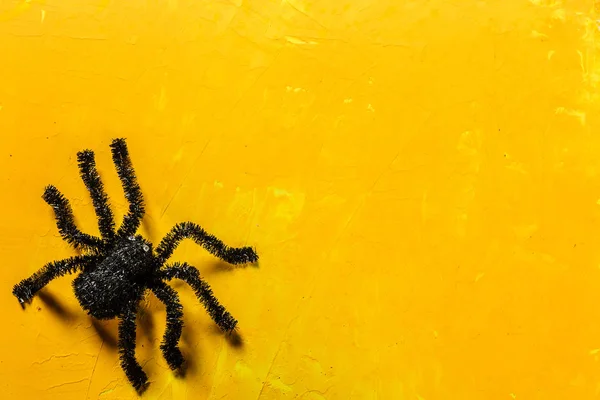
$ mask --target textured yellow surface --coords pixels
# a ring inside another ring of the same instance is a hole
[[[223,303],[238,320],[243,344],[237,347],[220,335],[187,286],[176,284],[184,303],[186,327],[180,344],[191,365],[186,379],[175,378],[157,348],[165,326],[165,308],[150,295],[139,318],[137,355],[152,382],[145,399],[591,399],[600,397],[600,145],[597,50],[599,7],[590,1],[224,0],[114,1],[5,0],[0,2],[0,289],[0,392],[3,399],[127,399],[136,397],[119,366],[115,343],[116,321],[95,323],[80,309],[70,287],[71,277],[57,279],[24,312],[10,293],[13,285],[50,261],[74,254],[59,237],[50,209],[40,198],[45,184],[55,184],[71,199],[79,225],[90,233],[98,232],[91,203],[77,172],[75,153],[86,147],[94,150],[118,219],[127,207],[107,148],[112,137],[126,137],[149,209],[141,232],[155,243],[178,221],[194,220],[232,246],[253,245],[261,256],[260,266],[230,270],[187,241],[173,257],[197,265]]]

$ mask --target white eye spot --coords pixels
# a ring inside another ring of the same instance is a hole
[[[134,241],[135,239],[135,237],[134,236],[130,236],[127,238],[131,241]]]
[[[144,247],[142,247],[145,252],[147,252],[149,250],[149,246],[145,245],[142,246]]]

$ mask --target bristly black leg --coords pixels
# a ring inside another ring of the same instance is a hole
[[[207,233],[200,225],[190,222],[177,223],[174,228],[162,239],[156,250],[158,259],[161,264],[167,261],[171,256],[175,249],[183,239],[190,238],[194,240],[197,244],[203,247],[210,253],[224,261],[231,264],[241,264],[251,262],[257,262],[258,256],[252,247],[233,248],[226,245],[220,240],[214,236]]]
[[[213,320],[224,332],[228,333],[234,330],[237,324],[236,319],[232,317],[230,313],[222,306],[213,294],[212,290],[208,284],[201,278],[198,270],[194,267],[186,263],[174,263],[165,267],[161,272],[163,279],[168,281],[174,278],[185,281],[193,290]]]
[[[138,228],[144,215],[145,209],[142,193],[137,181],[133,167],[126,144],[124,139],[114,139],[110,145],[112,154],[113,161],[116,167],[118,175],[122,183],[126,197],[129,202],[129,209],[123,220],[123,222],[117,233],[118,237],[128,237],[134,235]]]
[[[51,262],[47,264],[28,278],[15,285],[13,289],[13,294],[19,301],[22,304],[29,301],[41,289],[54,279],[74,272],[98,261],[99,257],[90,255],[77,256],[58,261]]]
[[[52,207],[54,211],[58,229],[61,236],[65,241],[72,245],[77,249],[88,250],[94,250],[99,248],[103,244],[99,238],[83,233],[76,227],[72,210],[69,202],[56,187],[50,185],[45,188],[44,193],[42,197],[44,201]]]
[[[103,239],[108,240],[112,239],[115,234],[115,227],[113,215],[108,203],[108,197],[104,189],[104,187],[96,168],[95,158],[94,153],[90,150],[85,150],[77,153],[78,163],[82,179],[91,196],[93,204],[98,220],[99,229]]]
[[[126,308],[126,309],[120,317],[118,332],[118,344],[121,366],[125,373],[128,379],[137,391],[140,392],[144,390],[148,383],[147,375],[137,361],[135,357],[136,335],[136,316],[137,304],[132,302]]]
[[[184,359],[178,346],[178,343],[182,332],[183,324],[183,308],[179,300],[179,297],[176,291],[162,281],[155,284],[151,289],[158,299],[166,305],[167,320],[167,324],[164,336],[163,341],[160,347],[169,366],[173,370],[179,369],[183,363]]]

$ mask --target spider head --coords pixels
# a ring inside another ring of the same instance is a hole
[[[136,235],[134,236],[129,236],[128,239],[133,247],[141,252],[149,253],[148,254],[148,255],[152,255],[153,254],[153,250],[152,243],[151,243],[145,239],[140,235]]]

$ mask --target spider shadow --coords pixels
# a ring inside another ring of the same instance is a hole
[[[66,308],[55,295],[46,288],[44,288],[36,294],[48,310],[59,318],[68,323],[73,322],[82,316],[80,313],[76,313]],[[97,334],[108,347],[113,349],[117,349],[117,343],[116,336],[110,331],[116,329],[116,325],[109,323],[115,321],[101,321],[91,317],[90,316],[91,324]]]
[[[94,329],[104,344],[108,347],[113,350],[118,348],[118,343],[117,336],[118,326],[115,320],[107,320],[109,321],[98,320],[90,316],[91,323]]]
[[[195,328],[195,324],[191,323],[184,313],[184,325],[181,336],[180,343],[180,349],[185,360],[183,364],[175,373],[176,376],[180,378],[184,378],[188,375],[196,376],[198,372],[198,364],[195,362],[198,355],[198,349],[195,345],[193,338],[198,337]]]
[[[231,332],[227,333],[223,333],[218,326],[214,325],[211,328],[211,333],[219,336],[223,336],[227,343],[236,350],[240,350],[244,348],[245,344],[243,338],[237,329],[236,329]]]
[[[37,296],[49,311],[57,316],[61,319],[66,322],[73,322],[78,318],[78,314],[75,313],[68,309],[46,288],[38,291]],[[38,312],[40,309],[38,307]]]
[[[233,272],[237,270],[251,268],[259,268],[259,260],[255,263],[249,264],[233,265],[221,260],[217,259],[208,264],[208,268],[201,268],[206,271],[203,273],[206,275]]]
[[[76,313],[66,308],[62,302],[52,293],[46,287],[36,294],[48,310],[66,323],[71,323],[80,318],[82,313]],[[118,345],[118,324],[117,319],[103,320],[99,320],[91,316],[87,316],[91,320],[91,325],[104,344],[111,349],[117,349]],[[140,303],[140,312],[138,316],[140,331],[150,342],[153,342],[155,337],[154,330],[154,324],[149,311]]]

